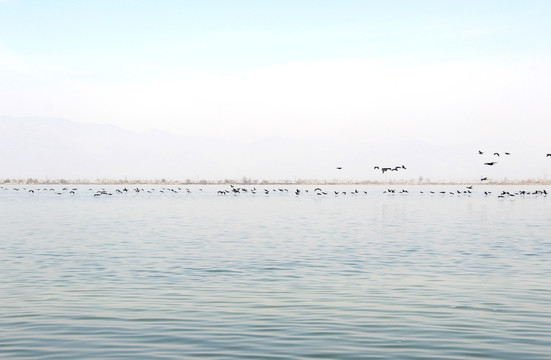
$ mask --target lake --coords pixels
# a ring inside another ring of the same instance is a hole
[[[319,186],[287,185],[186,186],[136,185],[105,186],[87,185],[5,185],[0,188],[0,358],[16,359],[428,359],[547,359],[551,353],[551,200],[542,190],[550,191],[550,186],[475,186],[472,190],[460,185]]]

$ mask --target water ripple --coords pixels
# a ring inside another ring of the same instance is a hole
[[[364,198],[313,197],[219,197],[204,192],[199,196],[183,198],[150,194],[146,197],[114,198],[96,201],[83,196],[64,202],[55,197],[15,197],[2,193],[0,212],[3,238],[0,247],[0,357],[12,359],[180,359],[184,358],[235,359],[546,359],[551,350],[548,338],[551,331],[551,244],[547,238],[551,230],[548,203],[539,197],[507,202],[493,201],[483,196],[465,198],[368,195]]]

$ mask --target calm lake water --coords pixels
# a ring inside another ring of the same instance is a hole
[[[321,186],[326,195],[314,191],[315,186],[257,187],[259,191],[219,194],[230,186],[179,187],[139,186],[144,191],[122,191],[123,187],[95,186],[67,186],[34,186],[0,187],[0,358],[9,359],[353,359],[550,359],[551,349],[551,198],[535,191],[551,188],[543,186],[475,186],[469,194],[464,186],[395,186],[395,193],[384,193],[386,186]]]

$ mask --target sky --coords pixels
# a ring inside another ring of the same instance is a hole
[[[428,143],[440,146],[465,146],[465,151],[507,149],[551,152],[551,23],[551,1],[162,1],[52,1],[0,0],[0,116],[68,119],[79,122],[115,125],[133,131],[162,130],[179,135],[249,141],[269,138],[330,141],[337,147],[353,143],[390,144]]]

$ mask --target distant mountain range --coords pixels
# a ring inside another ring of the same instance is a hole
[[[215,154],[223,154],[225,148],[232,147],[231,143],[223,141],[216,141],[208,139],[186,138],[159,131],[151,131],[140,133],[131,132],[115,126],[96,124],[88,124],[58,119],[42,119],[28,118],[22,119],[0,118],[0,158],[2,162],[1,176],[16,177],[88,179],[105,178],[115,179],[134,178],[177,178],[196,177],[200,169],[217,167],[218,160]]]
[[[481,176],[488,176],[497,180],[546,177],[551,168],[551,160],[526,166],[521,158],[500,159],[502,164],[491,169],[483,166],[474,144],[443,147],[415,141],[396,143],[352,143],[344,146],[322,141],[305,141],[287,138],[271,138],[249,141],[179,136],[162,131],[132,132],[112,125],[88,124],[60,119],[20,118],[0,117],[0,179],[15,178],[59,179],[129,179],[206,180],[240,179],[244,177],[270,181],[303,179],[334,180],[452,180],[457,181],[474,180]],[[375,166],[398,166],[405,165],[407,169],[384,174],[372,168]]]

